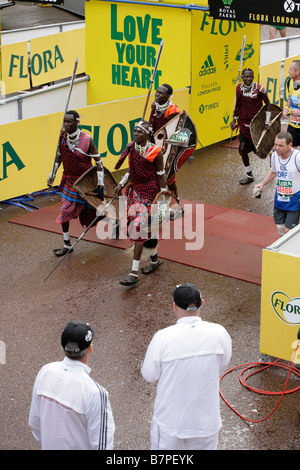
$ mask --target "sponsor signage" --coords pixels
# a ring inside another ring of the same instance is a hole
[[[280,252],[269,249],[263,250],[262,257],[262,279],[261,302],[261,331],[260,352],[289,361],[293,358],[300,324],[300,301],[299,278],[298,274],[300,265],[299,248],[300,232],[294,229],[295,234],[287,241],[281,243]],[[300,349],[294,359],[294,363],[300,363]],[[284,276],[279,276],[278,272],[284,272]],[[284,253],[286,247],[288,252]]]
[[[214,19],[241,21],[252,23],[267,24],[276,26],[299,27],[300,23],[300,1],[288,0],[264,0],[263,2],[260,0],[253,0],[250,2],[243,2],[240,0],[209,0],[210,14]]]

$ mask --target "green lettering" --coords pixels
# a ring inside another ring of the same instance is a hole
[[[23,73],[24,69],[24,56],[21,56],[20,59],[20,78],[24,78],[28,77],[28,73],[26,70],[26,73]]]
[[[289,97],[289,93],[287,89],[287,83],[290,77],[289,76],[285,79],[284,84],[284,101],[286,102]]]
[[[116,84],[119,85],[121,84],[120,71],[121,66],[117,64],[112,64],[112,84]]]
[[[277,79],[275,79],[274,82],[274,90],[272,103],[276,105],[279,105],[279,99],[276,100],[277,84]]]
[[[130,71],[130,67],[128,66],[122,66],[121,75],[121,81],[123,86],[130,86],[130,83],[128,78],[128,74]]]
[[[44,72],[47,73],[48,71],[47,65],[48,67],[49,65],[49,69],[53,69],[54,67],[51,62],[52,52],[49,50],[45,50],[47,51],[43,51],[43,56],[44,68]]]
[[[117,5],[112,4],[111,7],[111,39],[121,41],[123,40],[123,36],[122,32],[117,31]]]
[[[216,23],[215,19],[213,19],[212,24],[211,30],[210,34],[215,35],[219,34],[217,33],[219,32],[215,31],[215,27]]]
[[[142,118],[143,117],[139,117],[139,118],[132,120],[129,121],[130,134],[131,142],[133,139],[133,134],[135,126]]]
[[[151,17],[149,14],[146,14],[144,20],[144,25],[142,17],[137,17],[137,23],[139,34],[141,44],[142,43],[146,43],[147,41],[147,39]]]
[[[100,126],[94,126],[93,133],[93,140],[97,149],[98,149],[100,140],[99,138],[100,134]]]
[[[246,25],[245,21],[244,23],[234,21],[233,23],[234,27],[234,32],[238,31],[237,30],[237,27],[241,28],[242,30]]]
[[[219,28],[220,34],[224,36],[229,34],[230,30],[231,30],[232,22],[227,20],[225,21],[221,20],[220,23]],[[228,28],[223,30],[223,25]]]
[[[129,42],[135,41],[134,40],[136,36],[136,26],[134,18],[131,16],[129,15],[125,17],[124,22],[124,38]]]
[[[108,150],[109,150],[111,154],[116,155],[118,155],[124,151],[128,142],[128,136],[127,131],[124,125],[118,123],[114,125],[113,125],[108,132],[107,139]],[[119,130],[121,134],[121,146],[120,150],[116,150],[114,144],[114,136],[116,129],[120,129]]]
[[[159,35],[160,33],[160,28],[158,27],[162,26],[162,19],[154,18],[152,20],[152,44],[156,44],[156,45],[160,44],[160,43],[162,39]]]
[[[125,43],[118,43],[117,41],[116,46],[118,57],[118,61],[119,63],[123,63],[123,59],[125,48]]]
[[[154,67],[156,60],[155,55],[156,57],[156,51],[154,47],[149,46],[148,48],[147,46],[147,58],[146,65],[149,67]]]
[[[54,59],[55,61],[55,66],[56,68],[56,64],[59,59],[60,63],[63,63],[64,61],[63,57],[61,53],[58,45],[55,45],[55,51],[54,49],[55,55]]]
[[[141,87],[149,89],[151,81],[151,73],[149,69],[143,68],[141,70]]]
[[[137,67],[133,67],[132,69],[132,73],[130,85],[132,87],[136,86],[136,87],[140,88],[141,86],[140,78],[139,73],[139,71]]]
[[[154,81],[154,89],[157,89],[159,86],[159,78],[161,77],[162,73],[162,71],[161,70],[157,70],[156,73]]]
[[[200,27],[200,30],[203,31],[205,26],[211,24],[206,20],[210,18],[209,13],[204,12],[203,15],[202,23]]]
[[[12,146],[8,140],[7,142],[2,145],[3,149],[3,179],[7,179],[7,167],[13,164],[17,167],[18,171],[19,171],[25,167],[24,163],[21,160]],[[7,154],[9,155],[11,159],[9,161],[7,158]]]
[[[19,66],[15,63],[15,59],[18,59],[19,61],[20,57],[18,55],[12,54],[11,57],[9,71],[9,77],[12,77],[13,73],[13,69],[18,67]]]
[[[38,54],[34,54],[32,57],[31,64],[31,68],[32,72],[34,75],[38,75],[41,73],[42,69],[42,59],[40,55]],[[37,60],[37,65],[36,63]]]
[[[145,46],[137,45],[136,48],[136,61],[139,66],[143,66],[145,63],[145,52],[146,48]]]
[[[132,44],[128,44],[126,48],[126,60],[128,64],[133,64],[135,61],[135,48]]]

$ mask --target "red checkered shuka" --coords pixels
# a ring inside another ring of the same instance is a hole
[[[251,94],[244,95],[242,89],[242,84],[238,84],[236,90],[236,100],[235,113],[239,118],[238,123],[240,131],[246,138],[252,142],[250,131],[250,123],[253,118],[258,112],[261,108],[263,104],[262,95],[265,91],[264,87],[254,82],[254,86]]]
[[[132,242],[143,242],[149,238],[148,233],[144,232],[141,228],[146,219],[151,208],[151,204],[160,190],[155,162],[150,160],[140,155],[138,151],[132,145],[129,156],[130,186],[126,189],[127,203],[128,229],[128,234]],[[152,146],[149,153],[158,154],[161,148],[156,146]]]
[[[180,110],[175,104],[171,103],[169,107],[161,115],[155,116],[156,109],[155,104],[152,110],[150,116],[149,121],[152,127],[153,133],[153,134],[168,122],[169,118],[169,116],[173,114],[177,114],[181,112]],[[156,113],[159,114],[159,111]]]
[[[72,152],[69,148],[67,144],[67,135],[65,131],[63,131],[60,136],[59,144],[62,158],[63,168],[63,172],[62,179],[60,184],[59,191],[61,191],[66,181],[72,186],[78,178],[86,171],[92,166],[91,157],[86,156],[77,151]],[[83,152],[88,153],[89,148],[90,144],[90,136],[84,132],[80,132],[79,142],[77,147],[81,149]]]

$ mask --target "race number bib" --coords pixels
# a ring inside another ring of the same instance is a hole
[[[292,181],[286,180],[280,180],[280,178],[277,182],[277,192],[278,200],[282,202],[289,202],[291,196],[293,192],[292,187]]]

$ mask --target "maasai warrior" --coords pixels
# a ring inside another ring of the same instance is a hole
[[[261,108],[264,102],[267,106],[265,126],[267,130],[269,127],[270,121],[269,100],[264,87],[254,81],[254,74],[252,70],[246,67],[242,72],[243,83],[239,83],[236,88],[236,95],[233,119],[231,123],[231,129],[233,130],[238,127],[240,131],[240,137],[239,152],[242,158],[246,173],[246,177],[240,180],[239,183],[243,185],[254,181],[248,153],[252,151],[255,153],[255,147],[252,140],[250,132],[250,123],[253,118]]]
[[[171,101],[171,97],[173,93],[173,88],[168,84],[163,84],[157,88],[155,95],[155,102],[152,103],[151,108],[151,112],[149,121],[152,128],[153,135],[154,134],[171,119],[182,111]],[[167,181],[167,185],[170,191],[174,193],[179,201],[177,186],[176,182],[175,175],[173,175],[170,180]],[[185,212],[184,211],[181,205],[178,214]]]
[[[78,217],[82,226],[88,226],[96,216],[96,211],[85,202],[74,189],[73,185],[80,176],[92,166],[92,157],[94,158],[97,168],[98,185],[95,191],[100,200],[104,200],[104,173],[101,159],[94,142],[88,134],[83,132],[78,128],[80,119],[79,114],[75,111],[71,110],[66,112],[64,119],[64,129],[61,133],[59,140],[58,150],[54,161],[54,165],[47,182],[48,186],[52,186],[58,169],[61,163],[63,164],[63,173],[59,188],[62,196],[61,210],[56,220],[62,227],[64,244],[62,249],[56,249],[53,251],[56,256],[62,256],[67,253],[71,245],[69,231],[69,226],[70,220]]]
[[[125,184],[130,180],[130,185],[126,188],[127,204],[127,233],[134,245],[134,252],[131,272],[126,279],[119,282],[126,286],[132,286],[138,282],[139,265],[144,246],[150,249],[150,264],[146,267],[141,269],[142,274],[148,274],[152,272],[160,266],[161,262],[157,255],[157,250],[158,242],[156,237],[143,230],[143,226],[148,219],[149,214],[153,200],[160,191],[166,191],[165,174],[163,162],[163,155],[160,147],[153,144],[149,141],[150,129],[149,123],[145,121],[141,121],[135,126],[134,133],[134,141],[129,144],[117,163],[114,169],[119,169],[128,155],[129,163],[129,169],[116,188],[115,193],[119,195]]]
[[[282,114],[285,118],[289,117],[289,124],[287,130],[292,136],[293,140],[293,147],[300,149],[300,60],[296,60],[291,63],[288,72],[290,76],[287,82],[286,88],[288,93],[287,105]]]

